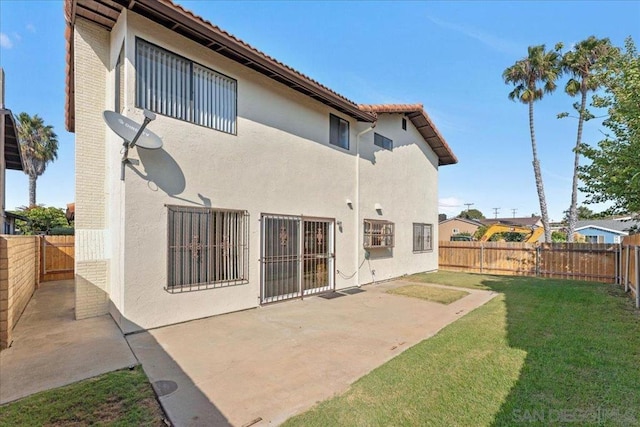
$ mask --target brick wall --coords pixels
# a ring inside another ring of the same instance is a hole
[[[76,318],[80,319],[108,313],[108,262],[105,258],[104,237],[106,226],[107,195],[106,188],[106,128],[101,116],[106,104],[107,79],[109,64],[110,35],[108,31],[79,17],[76,22],[74,34],[75,82],[76,176],[75,218],[76,238],[75,261],[76,307]]]
[[[39,238],[35,236],[0,236],[0,349],[10,347],[12,340],[12,331],[37,287],[39,278]]]

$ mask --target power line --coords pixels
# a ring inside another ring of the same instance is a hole
[[[513,208],[511,209],[513,216],[514,219],[516,217],[516,213],[518,209],[517,208]]]
[[[493,208],[492,208],[494,212],[494,217],[496,220],[498,216],[498,212],[500,208],[499,207],[495,207]]]

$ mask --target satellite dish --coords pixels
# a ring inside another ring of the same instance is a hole
[[[149,130],[145,129],[146,125],[151,121],[155,119],[155,114],[145,109],[145,119],[143,124],[141,125],[132,120],[127,117],[112,111],[104,111],[103,116],[105,121],[110,128],[127,142],[129,147],[138,146],[147,149],[157,149],[161,148],[163,144],[161,138]]]

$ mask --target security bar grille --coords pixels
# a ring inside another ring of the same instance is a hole
[[[167,290],[172,291],[183,291],[205,289],[247,283],[248,279],[248,263],[249,217],[248,212],[242,211],[174,206],[168,206],[168,277]]]
[[[372,220],[364,219],[364,233],[363,240],[365,249],[382,248],[394,248],[394,223],[388,221],[376,220]]]
[[[261,299],[262,303],[274,302],[328,291],[334,288],[334,224],[333,220],[281,215],[262,215],[262,272]]]
[[[136,39],[136,105],[164,115],[232,134],[236,134],[237,100],[237,81],[145,41]]]

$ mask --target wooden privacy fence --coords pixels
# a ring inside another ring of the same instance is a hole
[[[74,279],[74,252],[75,236],[41,236],[40,241],[40,281],[46,281]]]
[[[502,275],[518,275],[606,282],[615,283],[617,276],[617,255],[619,251],[619,244],[558,243],[545,243],[541,244],[512,242],[461,242],[440,241],[439,246],[439,265],[441,269],[449,270]]]
[[[637,308],[640,308],[640,235],[634,235],[623,238],[620,248],[617,265],[617,278],[616,283],[623,285],[625,289],[635,301]]]

